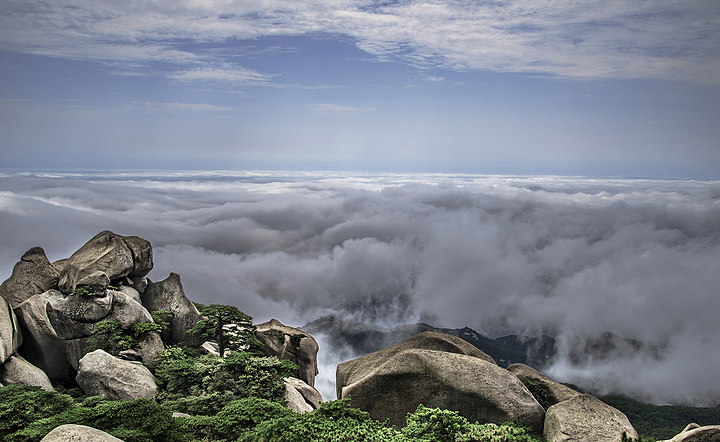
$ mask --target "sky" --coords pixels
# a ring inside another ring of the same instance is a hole
[[[99,173],[0,173],[0,282],[10,276],[14,265],[28,249],[40,245],[52,262],[67,257],[102,230],[145,238],[152,243],[155,267],[148,276],[153,281],[163,280],[172,272],[179,273],[186,295],[195,302],[234,305],[260,323],[275,318],[296,328],[328,315],[385,329],[421,321],[438,327],[469,328],[490,336],[514,333],[530,336],[549,335],[556,339],[560,355],[547,374],[599,394],[618,393],[660,404],[718,405],[720,396],[720,321],[716,320],[720,305],[720,181],[588,178],[553,176],[500,176],[459,174],[219,171],[111,171]],[[360,354],[349,349],[332,350],[332,336],[313,333],[320,345],[317,385],[325,399],[334,399],[335,365]],[[643,350],[577,361],[572,356],[606,332],[643,343]]]
[[[714,0],[634,0],[378,1],[356,0],[160,0],[139,2],[100,0],[3,0],[0,27],[0,169],[289,169],[501,173],[716,179],[720,176],[720,3]]]

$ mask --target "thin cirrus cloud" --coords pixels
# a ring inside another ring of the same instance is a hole
[[[219,66],[203,66],[175,73],[168,75],[169,78],[180,81],[189,82],[199,81],[206,82],[215,82],[235,84],[262,84],[267,83],[271,80],[273,76],[268,74],[264,74],[253,70],[240,67],[235,67],[229,64],[223,64]]]
[[[312,105],[311,108],[314,112],[326,113],[335,114],[352,114],[370,112],[377,110],[371,107],[358,107],[338,105],[336,104],[323,103],[321,104]]]
[[[171,102],[146,102],[141,103],[148,108],[153,109],[181,110],[192,111],[200,111],[202,112],[207,111],[226,112],[235,110],[234,108],[225,106],[219,106],[206,103],[193,103]]]
[[[350,36],[359,48],[381,59],[400,60],[419,67],[437,66],[458,70],[486,70],[502,72],[525,72],[572,78],[654,78],[716,84],[720,46],[715,18],[720,12],[720,3],[701,0],[678,1],[628,2],[619,0],[574,2],[569,0],[485,2],[390,2],[380,5],[366,1],[329,1],[219,2],[159,1],[151,4],[80,0],[29,5],[22,0],[6,1],[2,19],[2,48],[15,51],[112,62],[120,61],[187,63],[210,60],[187,44],[323,33]],[[187,79],[203,79],[211,74],[180,69],[174,76]]]

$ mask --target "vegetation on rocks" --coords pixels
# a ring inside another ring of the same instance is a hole
[[[101,349],[112,355],[116,355],[125,350],[137,349],[141,346],[139,341],[144,334],[154,332],[161,333],[164,329],[164,325],[155,323],[134,323],[128,328],[123,328],[119,321],[111,320],[97,322],[92,332],[86,343],[84,353],[88,353],[97,349]]]

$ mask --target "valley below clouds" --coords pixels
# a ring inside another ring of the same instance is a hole
[[[418,322],[449,328],[469,327],[489,336],[508,334],[555,337],[559,355],[547,371],[553,378],[601,393],[620,393],[659,404],[718,405],[720,396],[720,182],[705,181],[420,174],[358,174],[299,172],[101,172],[80,174],[0,173],[0,279],[6,279],[23,253],[34,246],[42,246],[51,262],[66,257],[101,230],[144,237],[153,244],[155,267],[148,277],[161,281],[172,271],[180,274],[187,296],[195,302],[233,304],[260,322],[275,318],[295,327],[328,315],[385,328]],[[601,359],[576,357],[585,344],[606,332],[642,343],[638,350]],[[330,391],[338,356],[324,351],[321,337],[319,384]]]

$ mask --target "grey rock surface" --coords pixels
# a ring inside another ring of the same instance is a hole
[[[22,343],[22,333],[17,319],[8,301],[0,297],[0,365],[4,362],[13,354],[17,351]]]
[[[199,312],[193,303],[186,297],[178,274],[172,272],[165,280],[158,282],[151,283],[142,295],[142,304],[149,312],[158,311],[168,311],[174,314],[170,324],[171,332],[171,342],[176,344],[199,345],[202,341],[202,339],[186,332],[196,324],[199,318]]]
[[[53,383],[63,383],[72,382],[75,376],[75,371],[66,357],[66,342],[57,335],[47,315],[47,308],[50,303],[63,298],[63,294],[55,290],[50,290],[43,293],[35,295],[21,303],[14,311],[23,331],[23,342],[20,353],[26,360],[44,371]]]
[[[583,394],[554,405],[548,408],[545,421],[543,433],[548,442],[590,441],[599,442],[617,442],[621,440],[623,433],[632,438],[637,438],[638,434],[627,418],[623,413],[592,396]]]
[[[543,407],[546,409],[555,404],[582,394],[569,387],[554,381],[544,374],[537,370],[524,364],[517,363],[510,365],[507,369],[517,377],[518,377]]]
[[[13,308],[32,296],[46,291],[56,287],[59,275],[57,269],[48,260],[43,249],[39,247],[34,247],[25,253],[14,267],[11,276],[0,285],[0,295],[7,300]]]
[[[13,355],[0,366],[0,383],[7,385],[17,384],[38,386],[48,391],[55,391],[47,375],[39,368],[31,364],[23,358],[17,355]]]
[[[85,355],[79,362],[79,368],[76,380],[81,389],[88,395],[100,395],[115,400],[119,399],[126,400],[142,398],[153,399],[158,391],[154,377],[148,369],[140,363],[122,360],[111,355],[102,350],[96,350]]]
[[[689,424],[683,431],[668,441],[663,442],[720,442],[720,425],[701,426],[697,424]]]
[[[415,411],[420,404],[433,408],[455,410],[472,422],[497,423],[515,420],[538,431],[542,431],[545,411],[518,379],[509,372],[484,358],[459,352],[453,352],[425,349],[424,346],[458,349],[441,342],[447,336],[438,337],[435,332],[415,339],[409,344],[401,342],[401,350],[390,347],[390,351],[381,351],[339,365],[337,371],[339,398],[351,397],[353,406],[368,411],[373,418],[382,421],[389,418],[391,424],[404,427],[406,414]],[[422,348],[407,348],[414,342]]]
[[[281,359],[290,361],[298,365],[298,370],[292,375],[313,387],[318,373],[317,356],[319,346],[313,337],[297,328],[286,326],[276,319],[271,320],[256,326],[256,337],[264,344],[263,349],[264,354],[270,356],[276,356]]]
[[[48,433],[40,442],[123,442],[123,441],[100,430],[87,426],[71,424],[66,424],[57,427]]]
[[[109,231],[103,231],[91,239],[62,263],[63,267],[59,275],[58,284],[59,290],[67,294],[73,293],[76,286],[86,277],[97,272],[102,272],[111,280],[128,276],[132,277],[145,276],[152,268],[152,252],[150,243],[143,239],[136,237],[125,237]]]

